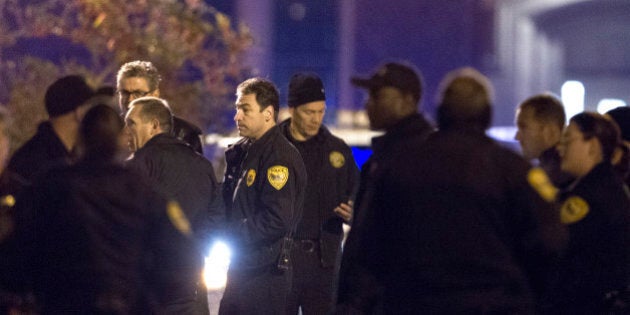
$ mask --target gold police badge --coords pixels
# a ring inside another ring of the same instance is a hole
[[[177,202],[171,199],[167,204],[167,214],[172,224],[183,234],[188,236],[192,233],[190,224],[186,216]]]
[[[249,188],[250,187],[253,185],[256,175],[256,171],[254,169],[250,169],[247,173],[246,180],[246,184]]]
[[[331,164],[334,168],[341,168],[345,163],[345,157],[340,152],[336,151],[332,151],[329,155],[329,160]]]
[[[572,224],[577,222],[583,219],[589,212],[589,206],[587,202],[582,198],[577,196],[573,196],[565,200],[561,207],[561,211],[560,216],[561,222],[565,224]]]
[[[527,179],[530,185],[542,198],[548,202],[554,201],[559,190],[552,184],[545,171],[539,167],[534,167],[528,172]]]
[[[274,188],[278,190],[282,189],[288,180],[289,176],[289,172],[287,167],[279,165],[271,166],[267,171],[267,177],[269,182]]]

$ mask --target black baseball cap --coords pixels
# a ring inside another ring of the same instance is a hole
[[[405,93],[411,93],[418,102],[420,100],[422,89],[422,82],[420,73],[414,66],[407,62],[388,62],[379,67],[369,78],[352,77],[351,82],[356,86],[368,89],[376,89],[387,86],[393,87],[398,89]]]

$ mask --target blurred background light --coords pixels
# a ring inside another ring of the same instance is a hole
[[[605,98],[605,99],[600,100],[597,106],[597,112],[601,114],[604,114],[609,111],[615,108],[620,107],[626,106],[626,102],[620,99]]]
[[[585,89],[584,85],[579,81],[566,81],[561,88],[561,98],[564,105],[567,121],[575,115],[584,111],[584,107]]]

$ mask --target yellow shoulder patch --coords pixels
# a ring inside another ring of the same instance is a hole
[[[530,185],[542,198],[548,202],[551,202],[555,200],[558,192],[558,189],[554,186],[544,170],[539,167],[534,167],[529,171],[527,175],[527,179]]]
[[[572,224],[577,222],[583,219],[589,212],[589,206],[587,202],[582,198],[577,196],[573,196],[565,200],[560,209],[560,214],[561,222],[565,224]]]
[[[269,182],[275,189],[279,190],[283,188],[288,180],[289,176],[289,172],[287,167],[278,165],[268,168],[267,173],[267,177]]]
[[[345,163],[345,157],[340,152],[336,151],[332,151],[329,155],[329,160],[331,164],[334,168],[341,168]]]
[[[11,194],[0,197],[0,206],[8,207],[10,208],[14,206],[16,201],[15,200],[15,199]]]
[[[185,215],[182,210],[180,206],[176,201],[170,200],[167,204],[167,214],[171,222],[176,228],[178,230],[185,235],[189,236],[192,232],[190,223]]]
[[[251,170],[248,170],[246,178],[246,185],[249,187],[251,187],[253,184],[255,180],[256,176],[256,171],[253,169],[249,169]]]

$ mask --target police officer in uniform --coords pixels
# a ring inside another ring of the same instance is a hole
[[[292,250],[293,270],[292,290],[288,302],[287,314],[297,314],[300,307],[303,314],[328,314],[334,305],[338,266],[340,262],[341,244],[343,236],[342,222],[349,222],[351,218],[353,192],[358,181],[358,170],[350,149],[342,140],[332,134],[322,123],[326,108],[324,87],[320,78],[315,73],[298,73],[293,75],[289,84],[288,104],[291,117],[280,124],[282,132],[300,152],[306,166],[308,176],[303,213],[295,235],[295,245]]]
[[[224,183],[224,194],[228,216],[228,232],[233,252],[226,286],[219,310],[219,314],[283,314],[286,310],[286,298],[291,286],[291,263],[290,259],[291,239],[301,214],[306,186],[306,170],[299,152],[283,135],[276,123],[279,106],[278,92],[273,83],[261,78],[252,78],[241,83],[237,88],[236,113],[234,118],[240,134],[243,138],[226,150],[227,168]]]
[[[21,252],[27,251],[25,260],[28,270],[15,276],[32,285],[40,311],[44,314],[161,314],[164,309],[158,298],[161,283],[174,276],[162,269],[163,258],[179,254],[179,249],[189,247],[190,224],[176,203],[167,201],[122,165],[122,155],[118,154],[124,125],[117,112],[106,105],[97,105],[87,113],[80,129],[80,144],[85,154],[75,165],[51,169],[42,177],[35,180],[32,197],[32,207],[18,209],[32,211],[32,220],[18,222],[17,231]]]
[[[171,293],[160,298],[168,302],[167,312],[174,314],[205,314],[209,312],[207,302],[207,290],[202,286],[201,277],[205,255],[212,240],[222,225],[225,215],[220,191],[211,162],[197,152],[191,147],[171,134],[173,116],[166,101],[152,96],[146,96],[132,101],[126,116],[126,123],[134,145],[137,150],[131,159],[127,162],[127,166],[146,178],[152,186],[166,197],[177,201],[190,221],[197,248],[182,248],[179,256],[164,257],[163,264],[164,268],[173,272],[172,279],[163,286],[171,286]]]
[[[563,243],[561,228],[550,204],[540,197],[553,198],[553,187],[542,169],[530,170],[529,164],[513,152],[501,147],[485,135],[491,116],[489,82],[474,69],[463,69],[447,76],[443,84],[438,111],[439,130],[398,157],[376,185],[377,195],[370,201],[374,210],[373,221],[365,225],[364,243],[359,257],[363,257],[361,266],[372,277],[359,279],[373,283],[371,295],[363,295],[364,301],[356,300],[355,308],[365,313],[406,314],[530,314],[535,312],[534,287],[543,285],[546,274],[538,274]]]
[[[577,178],[559,197],[561,222],[569,228],[569,242],[557,266],[555,281],[549,292],[546,313],[551,314],[628,314],[630,297],[630,196],[620,177],[616,174],[611,162],[611,157],[620,140],[619,131],[615,124],[600,114],[589,112],[585,112],[573,116],[563,134],[559,148],[562,159],[561,168]],[[616,309],[624,304],[625,309]]]
[[[342,256],[338,294],[337,312],[342,313],[374,309],[378,294],[378,285],[372,270],[367,269],[367,262],[383,256],[380,252],[370,257],[365,250],[371,245],[368,239],[370,227],[380,223],[374,220],[376,213],[382,210],[375,205],[375,201],[382,193],[379,189],[378,184],[392,167],[400,165],[397,160],[410,149],[421,144],[432,130],[431,126],[418,109],[422,93],[422,85],[419,71],[412,65],[406,62],[388,62],[379,67],[369,78],[353,78],[352,83],[369,91],[366,107],[371,129],[385,131],[384,135],[372,139],[373,154],[363,166],[360,175],[360,183],[356,198],[355,211],[351,229]]]
[[[563,103],[558,98],[551,94],[544,93],[529,97],[518,106],[516,114],[516,119],[517,132],[514,138],[519,142],[524,158],[535,163],[546,171],[555,186],[561,188],[568,186],[573,179],[569,174],[561,171],[560,166],[560,158],[556,146],[560,140],[566,119]]]

